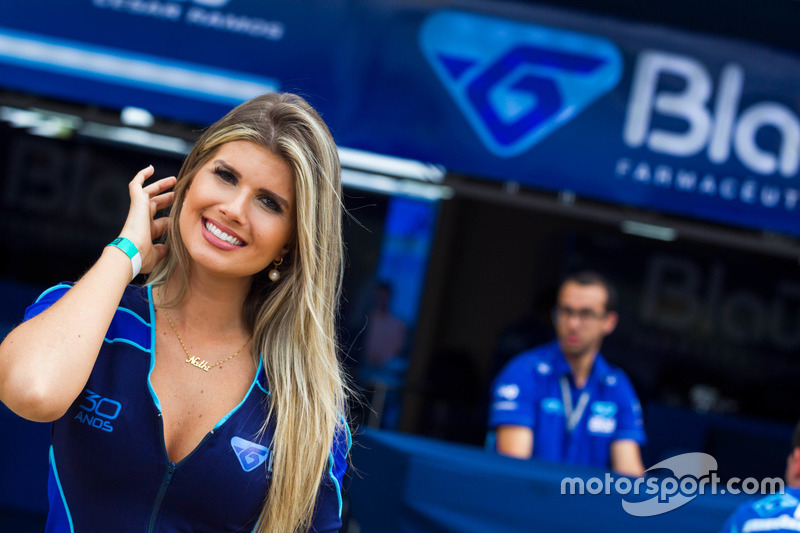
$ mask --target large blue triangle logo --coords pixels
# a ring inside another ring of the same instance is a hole
[[[245,472],[249,472],[261,465],[266,461],[270,453],[268,448],[259,444],[248,441],[239,437],[235,436],[231,438],[231,445],[241,466]]]
[[[577,116],[595,101],[615,88],[621,78],[622,60],[617,47],[609,40],[595,36],[533,24],[490,17],[453,10],[442,10],[431,15],[423,24],[420,35],[420,45],[424,55],[453,100],[488,150],[500,157],[514,157],[527,151],[554,131]]]

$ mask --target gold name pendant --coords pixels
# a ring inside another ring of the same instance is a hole
[[[186,362],[191,364],[207,372],[212,368],[210,367],[206,360],[200,360],[198,356],[193,356],[185,360]]]

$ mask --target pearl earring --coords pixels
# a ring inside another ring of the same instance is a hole
[[[268,274],[269,278],[272,282],[276,282],[280,279],[281,275],[277,268],[279,266],[283,263],[283,257],[281,257],[279,261],[274,261],[273,268]]]

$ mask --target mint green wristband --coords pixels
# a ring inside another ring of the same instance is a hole
[[[142,265],[141,256],[134,243],[130,240],[124,237],[118,237],[106,246],[116,247],[125,253],[129,258],[131,262],[133,274],[131,279],[135,278],[141,270]]]

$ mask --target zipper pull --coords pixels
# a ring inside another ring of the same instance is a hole
[[[174,473],[176,468],[176,464],[172,462],[169,462],[166,475],[166,483],[169,483]]]

